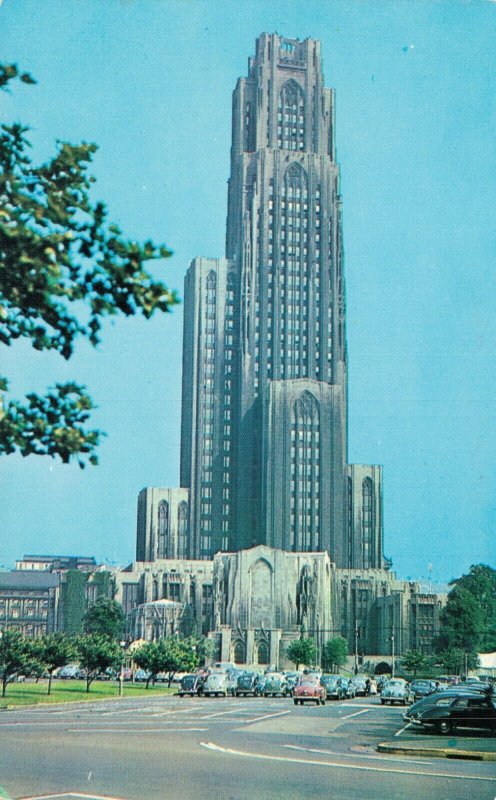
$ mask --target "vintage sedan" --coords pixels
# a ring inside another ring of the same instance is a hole
[[[235,694],[237,697],[251,695],[255,696],[259,694],[260,676],[254,672],[245,672],[238,676]]]
[[[346,697],[346,689],[345,682],[341,676],[337,675],[328,675],[324,674],[321,678],[321,682],[326,690],[326,699],[332,699],[341,700]]]
[[[424,679],[415,679],[410,683],[410,688],[414,695],[414,699],[417,700],[421,699],[427,696],[436,690],[436,682],[432,680]]]
[[[228,693],[228,677],[226,672],[211,672],[208,676],[204,684],[202,692],[204,696],[222,696],[226,697]]]
[[[327,692],[325,686],[318,680],[309,676],[304,676],[296,685],[293,691],[293,700],[295,705],[299,704],[302,705],[306,702],[314,702],[318,705],[325,705]]]
[[[429,729],[433,729],[440,734],[448,734],[458,728],[481,729],[486,729],[496,734],[496,704],[494,698],[477,692],[471,694],[467,692],[446,691],[432,695],[412,705],[404,715],[404,719],[412,725]]]
[[[381,704],[389,703],[392,705],[396,703],[406,705],[410,704],[413,701],[414,697],[409,684],[403,679],[395,678],[388,681],[381,692]]]
[[[282,696],[286,694],[286,689],[287,683],[285,675],[281,673],[273,672],[266,675],[262,693],[264,697],[273,696]]]
[[[195,696],[193,695],[199,696],[202,692],[205,680],[203,676],[199,674],[194,673],[186,675],[182,678],[179,690],[178,695],[182,697],[186,695]]]

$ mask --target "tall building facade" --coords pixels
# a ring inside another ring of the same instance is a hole
[[[181,486],[189,490],[189,558],[210,559],[218,551],[245,549],[260,544],[295,552],[327,552],[338,567],[382,567],[381,468],[347,465],[347,370],[341,202],[335,147],[334,94],[324,86],[319,41],[286,39],[276,34],[263,34],[257,39],[255,56],[249,59],[248,77],[239,79],[233,95],[233,122],[227,220],[226,259],[195,258],[186,275],[185,292],[181,458]]]

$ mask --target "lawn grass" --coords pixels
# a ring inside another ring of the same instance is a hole
[[[89,701],[104,699],[113,699],[119,696],[119,683],[114,681],[108,682],[94,681],[90,687],[90,691],[86,693],[86,683],[82,680],[59,680],[53,679],[52,684],[51,694],[47,696],[47,680],[41,680],[37,683],[32,682],[8,684],[5,698],[0,698],[0,709],[44,703],[59,703]],[[150,685],[148,690],[144,683],[136,684],[125,682],[123,686],[123,697],[168,695],[175,694],[178,690],[174,685],[169,689],[166,684],[161,683],[154,686]]]

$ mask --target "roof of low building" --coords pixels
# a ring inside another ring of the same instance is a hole
[[[47,589],[57,587],[60,581],[60,576],[51,572],[21,571],[13,571],[11,572],[0,572],[0,589],[6,589],[10,588],[30,590],[31,589]]]

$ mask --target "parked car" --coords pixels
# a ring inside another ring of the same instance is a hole
[[[351,679],[342,678],[343,685],[345,690],[345,695],[346,699],[354,699],[356,695],[356,689],[355,685]]]
[[[134,681],[137,682],[145,682],[148,680],[149,674],[148,672],[142,669],[137,669],[134,676]]]
[[[235,692],[235,696],[246,696],[251,694],[254,696],[259,695],[260,677],[256,672],[245,672],[237,677],[237,684]]]
[[[228,677],[226,672],[219,672],[211,672],[207,678],[203,687],[203,694],[206,696],[222,696],[226,697],[228,693]]]
[[[337,675],[323,674],[320,680],[326,690],[326,699],[332,699],[341,700],[346,697],[346,687],[344,682],[342,676]]]
[[[358,697],[360,695],[363,696],[367,696],[367,677],[360,675],[358,675],[351,678],[355,688],[355,693]]]
[[[121,674],[123,682],[124,681],[132,681],[133,679],[133,670],[130,668],[124,668],[120,674]]]
[[[385,685],[381,693],[381,704],[389,703],[392,705],[396,703],[400,704],[407,705],[413,701],[414,697],[409,685],[404,679],[396,678],[388,681]]]
[[[325,705],[326,699],[326,687],[320,682],[321,681],[304,674],[293,690],[293,700],[295,705],[299,704],[301,705],[306,702],[314,702],[318,705]]]
[[[432,680],[424,679],[415,679],[410,683],[410,688],[414,696],[414,700],[418,700],[429,695],[436,689],[436,682]]]
[[[77,665],[66,665],[59,670],[58,674],[58,678],[65,679],[74,679],[78,678],[79,668]]]
[[[292,695],[293,690],[295,686],[300,679],[302,674],[301,672],[285,672],[286,682],[286,692],[288,695]]]
[[[203,676],[195,673],[196,674],[187,674],[182,678],[178,694],[182,697],[185,695],[198,695],[202,694],[204,684],[205,680]]]
[[[263,697],[274,696],[282,696],[286,694],[287,681],[285,676],[283,673],[274,672],[266,674],[263,690]]]
[[[411,706],[403,715],[405,720],[413,725],[428,729],[433,728],[438,734],[448,734],[457,728],[489,729],[492,733],[496,733],[496,705],[494,699],[478,692],[459,692],[453,690],[434,694]]]

